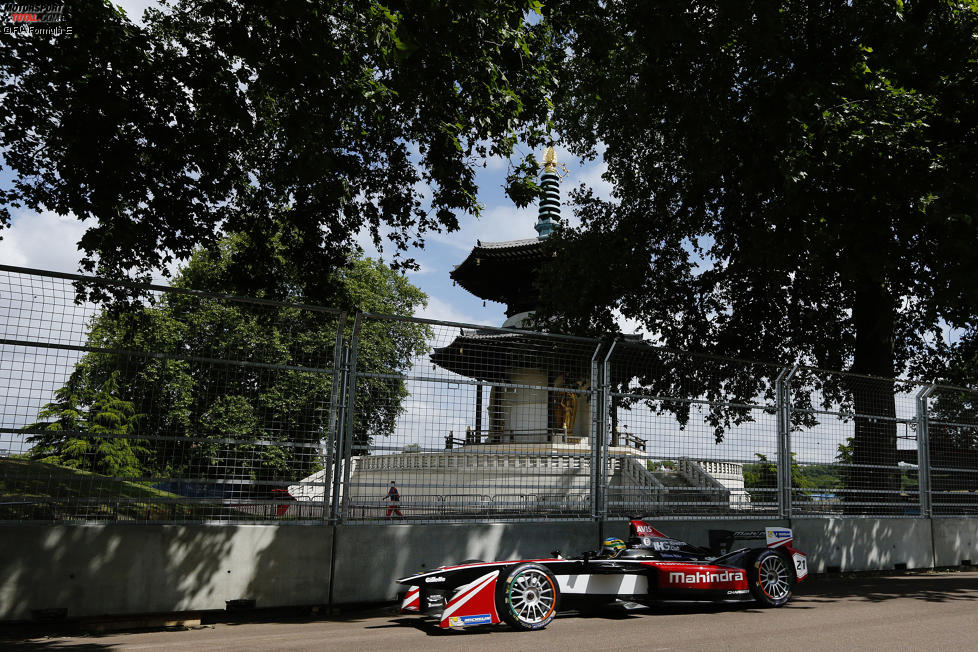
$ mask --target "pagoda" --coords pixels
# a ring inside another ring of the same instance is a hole
[[[446,432],[444,449],[355,456],[349,461],[349,484],[340,490],[345,518],[381,518],[387,507],[380,498],[393,478],[403,492],[400,505],[406,517],[422,517],[437,514],[464,516],[550,513],[580,516],[591,513],[591,378],[595,341],[526,330],[539,301],[538,277],[543,264],[553,253],[547,242],[560,221],[559,165],[552,146],[545,151],[535,237],[501,242],[477,242],[466,258],[449,273],[454,282],[481,299],[506,304],[506,319],[501,328],[463,328],[449,345],[432,350],[431,363],[466,379],[476,388],[471,420],[464,433]],[[686,480],[663,478],[647,469],[644,439],[618,433],[613,409],[608,447],[608,499],[613,508],[651,513],[671,502],[730,496],[731,490],[704,472],[696,462],[681,459],[679,472]],[[311,484],[324,482],[325,470],[288,489],[301,500],[323,500],[323,488]]]
[[[467,446],[482,444],[558,444],[587,445],[589,425],[587,397],[583,391],[590,385],[590,356],[594,352],[575,342],[559,339],[545,342],[536,334],[484,329],[466,329],[448,346],[436,349],[431,356],[432,363],[457,374],[489,384],[488,423],[483,423],[483,385],[477,387],[474,421],[460,443]],[[553,147],[548,147],[545,153],[535,237],[499,242],[478,242],[468,255],[450,274],[454,282],[481,299],[503,303],[507,306],[503,328],[519,329],[528,323],[540,300],[536,283],[541,265],[552,255],[545,242],[558,226],[560,217],[559,167]]]

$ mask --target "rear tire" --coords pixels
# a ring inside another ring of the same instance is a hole
[[[752,595],[759,604],[764,607],[780,607],[787,603],[791,596],[794,577],[792,570],[781,555],[771,550],[762,550],[753,557],[753,561],[746,569],[749,587]]]
[[[557,611],[559,599],[559,588],[554,576],[545,566],[532,563],[525,563],[512,568],[501,582],[497,582],[496,603],[497,611],[502,619],[516,630],[529,631],[543,629],[552,621]]]

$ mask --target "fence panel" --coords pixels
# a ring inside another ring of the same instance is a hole
[[[96,285],[111,292],[119,286],[95,279],[4,268],[0,269],[0,310],[5,318],[0,348],[3,393],[0,520],[162,521],[243,521],[324,518],[323,503],[307,499],[326,483],[317,478],[301,483],[324,467],[334,370],[332,356],[343,315],[336,311],[148,286],[140,288],[138,310],[122,311],[75,301],[76,284]]]
[[[592,444],[589,438],[592,360],[597,341],[503,329],[361,314],[355,380],[356,406],[348,435],[350,476],[345,489],[345,519],[367,520],[395,518],[466,520],[474,518],[582,518],[591,516],[589,471]],[[372,339],[401,341],[413,354],[385,370],[369,366],[363,346]],[[391,501],[391,486],[396,489],[398,501]],[[377,410],[390,418],[376,418]]]
[[[602,340],[362,313],[351,319],[332,309],[0,266],[0,520],[155,522],[365,522],[623,518],[637,513],[658,518],[885,516],[908,517],[978,515],[978,391],[669,351],[634,339]],[[136,296],[135,311],[76,300],[77,290],[95,287],[106,296]]]
[[[661,517],[743,517],[778,515],[778,486],[776,470],[778,447],[774,386],[779,369],[769,365],[670,351],[638,342],[618,342],[610,358],[610,412],[608,476],[609,515],[621,517],[639,513]]]
[[[791,480],[791,515],[798,516],[870,515],[875,516],[920,516],[922,501],[918,472],[918,449],[916,396],[924,386],[912,382],[842,373],[802,367],[791,378],[788,395],[790,420]]]
[[[934,515],[945,516],[978,515],[978,391],[937,385],[930,394],[925,405],[931,469],[932,508]]]

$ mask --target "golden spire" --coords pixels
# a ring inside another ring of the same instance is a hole
[[[545,172],[557,172],[558,163],[556,159],[556,154],[553,146],[548,146],[544,153],[544,163],[543,167]]]

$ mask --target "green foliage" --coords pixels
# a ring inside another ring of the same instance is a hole
[[[529,19],[540,7],[534,0],[492,2],[283,0],[272,4],[224,0],[181,0],[148,12],[143,26],[132,23],[118,8],[101,0],[79,0],[71,6],[72,33],[55,36],[0,34],[0,98],[6,118],[0,122],[0,150],[14,183],[0,190],[0,226],[9,223],[11,207],[25,206],[91,221],[81,241],[84,269],[112,276],[147,275],[175,259],[186,261],[197,247],[214,250],[223,234],[249,233],[252,252],[239,260],[239,276],[262,288],[267,249],[259,236],[284,219],[303,236],[285,244],[307,280],[325,276],[348,257],[361,230],[389,243],[396,257],[431,230],[456,230],[459,213],[479,214],[474,167],[491,155],[510,156],[517,141],[538,145],[549,107],[545,96],[553,81],[543,57],[550,30],[544,22]]]
[[[677,468],[676,462],[671,460],[662,460],[656,461],[650,460],[646,462],[646,466],[649,471],[674,470]]]
[[[0,505],[0,520],[69,520],[154,521],[221,519],[248,520],[248,515],[231,507],[195,503],[172,493],[153,488],[149,482],[131,482],[44,461],[35,461],[22,457],[12,456],[0,458],[0,494],[6,499]],[[257,520],[264,519],[263,514],[251,517]]]
[[[796,456],[792,453],[792,483],[793,495],[796,500],[803,500],[812,493],[830,492],[843,487],[842,472],[839,467],[833,465],[811,464],[802,465],[794,461]],[[755,489],[775,489],[778,485],[777,466],[763,454],[757,453],[758,462],[753,464],[744,464],[743,471],[745,486],[754,501],[769,502],[776,500],[776,495],[769,491],[751,491]]]
[[[748,490],[753,489],[769,489],[778,487],[777,474],[777,468],[775,464],[769,461],[766,455],[758,453],[754,455],[758,458],[759,463],[753,464],[745,464],[743,468],[744,483]],[[752,493],[752,499],[756,501],[770,501],[776,497],[769,492],[759,492],[757,493]]]
[[[299,479],[321,467],[320,446],[330,428],[338,315],[291,305],[266,305],[174,291],[138,311],[105,309],[92,323],[88,345],[97,350],[83,356],[54,404],[47,405],[34,426],[46,431],[35,438],[34,458],[95,470],[89,461],[102,430],[129,436],[107,442],[138,442],[118,475],[180,478]],[[323,280],[313,291],[349,308],[409,317],[427,297],[383,263],[356,257],[350,266]],[[360,332],[358,369],[377,374],[397,374],[406,371],[412,357],[426,350],[427,328],[421,324],[401,322],[368,322]],[[370,377],[358,384],[354,436],[355,453],[362,454],[371,440],[392,433],[406,390],[401,380]],[[212,292],[236,286],[230,261],[249,246],[244,235],[225,239],[217,251],[199,251],[173,283],[178,290],[202,289]],[[282,254],[277,268],[280,286],[269,290],[276,294],[297,293],[303,286]],[[73,422],[77,414],[87,414],[84,429]],[[268,238],[274,248],[278,235]]]
[[[570,150],[585,156],[602,155],[614,195],[609,201],[582,190],[573,195],[581,227],[563,230],[549,242],[559,253],[544,274],[562,281],[544,286],[545,311],[562,318],[562,328],[586,332],[616,329],[615,311],[638,321],[670,348],[790,365],[795,362],[886,377],[903,372],[912,360],[931,354],[945,324],[967,327],[978,315],[978,286],[974,282],[974,244],[978,239],[978,72],[978,10],[973,3],[813,3],[790,0],[775,2],[595,1],[553,5],[548,17],[559,40],[561,78],[555,96],[555,122]],[[879,420],[856,418],[853,454],[867,488],[896,489],[897,475],[879,467],[897,464],[892,383],[861,379],[820,385],[823,396],[843,398],[856,414],[879,416]],[[697,395],[719,394],[732,403],[745,403],[770,391],[769,374],[753,373],[753,382],[678,366],[649,381],[649,395],[662,395],[691,376]],[[743,416],[714,414],[718,439]],[[678,400],[673,407],[681,423],[688,409]]]
[[[119,372],[113,372],[103,383],[80,386],[72,382],[55,392],[56,401],[46,405],[38,415],[40,421],[25,428],[42,432],[28,437],[27,442],[34,444],[30,456],[33,460],[56,463],[66,467],[114,477],[138,477],[142,470],[140,461],[148,452],[145,441],[134,437],[141,415],[136,414],[132,403],[121,398],[118,384]]]
[[[782,363],[802,360],[828,368],[891,376],[924,349],[943,321],[962,325],[978,315],[978,290],[971,279],[978,225],[978,187],[972,180],[978,161],[978,83],[974,63],[978,53],[978,13],[973,6],[945,3],[907,3],[902,12],[885,3],[832,3],[813,8],[810,3],[785,0],[773,3],[587,2],[553,8],[554,29],[564,38],[564,59],[554,117],[572,149],[586,155],[601,151],[615,195],[609,202],[582,191],[575,196],[581,228],[563,230],[563,250],[549,276],[563,279],[550,297],[552,309],[580,328],[614,329],[611,308],[640,321],[670,347]]]

